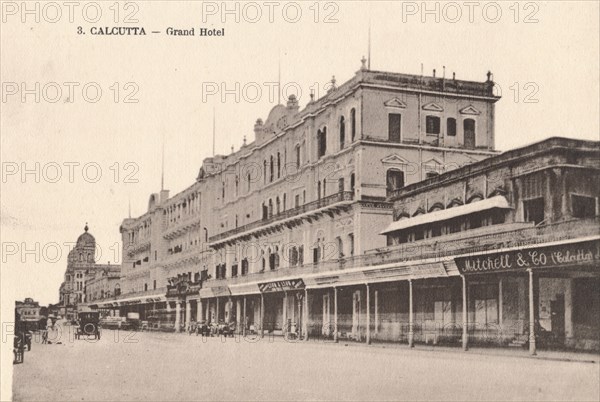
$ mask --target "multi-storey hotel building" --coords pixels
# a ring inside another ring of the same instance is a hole
[[[275,106],[264,121],[259,118],[254,125],[254,141],[245,141],[238,151],[205,159],[194,184],[172,197],[166,189],[150,197],[147,213],[139,217],[122,221],[121,229],[123,244],[122,295],[91,305],[96,308],[138,312],[151,326],[179,330],[194,321],[235,322],[238,330],[291,334],[306,338],[312,334],[368,340],[371,331],[365,331],[365,311],[388,301],[365,289],[365,284],[389,279],[385,271],[361,265],[370,250],[386,247],[386,237],[379,233],[393,221],[392,205],[386,198],[403,187],[494,155],[494,109],[496,100],[490,72],[485,82],[477,82],[367,70],[364,64],[351,80],[337,87],[332,79],[331,88],[321,99],[312,99],[301,111],[294,95],[283,105]]]

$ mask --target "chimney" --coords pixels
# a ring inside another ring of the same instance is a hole
[[[437,77],[436,76],[436,69],[433,69],[433,78]]]
[[[299,110],[299,106],[298,101],[295,95],[293,94],[291,94],[288,99],[287,104],[287,109],[294,112],[295,113]]]
[[[263,138],[263,120],[260,118],[258,118],[254,126],[255,140],[257,141],[257,145],[261,143]]]

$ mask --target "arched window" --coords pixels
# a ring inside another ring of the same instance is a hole
[[[270,157],[269,172],[270,183],[271,182],[272,182],[274,178],[274,160],[272,154]]]
[[[268,208],[267,206],[263,201],[262,206],[262,219],[265,220],[268,218]]]
[[[208,231],[206,227],[204,227],[204,236],[205,240],[203,241],[208,242]]]
[[[327,131],[326,133],[327,128],[323,127],[322,129],[317,131],[318,154],[318,158],[320,158],[326,154],[327,142]]]
[[[280,206],[280,199],[278,195],[276,198],[276,214],[280,214],[281,211]]]
[[[353,192],[354,192],[355,188],[355,175],[353,172],[350,176],[350,191]]]
[[[326,179],[323,179],[323,197],[326,197]]]
[[[353,107],[350,112],[351,135],[351,139],[352,143],[355,139],[356,131],[356,111]]]
[[[342,237],[337,237],[337,241],[338,253],[338,258],[340,259],[344,258],[343,246],[343,242],[341,238]]]
[[[299,169],[301,165],[301,149],[299,144],[295,146],[296,164],[296,168]]]
[[[321,197],[321,183],[319,180],[317,187],[317,198],[320,199]]]
[[[471,119],[465,119],[463,123],[464,135],[464,145],[466,148],[473,149],[476,147],[476,131],[475,120]]]
[[[277,166],[277,178],[279,179],[281,175],[281,157],[279,151],[277,154],[277,162],[276,160]]]
[[[342,116],[340,117],[339,126],[339,133],[340,149],[343,149],[345,144],[345,120],[344,116]]]
[[[250,192],[251,188],[251,177],[250,173],[248,173],[247,178],[247,191]]]
[[[275,268],[275,253],[272,252],[271,249],[268,249],[269,262],[269,266],[270,270],[274,270]]]
[[[268,213],[269,217],[272,217],[273,213],[273,200],[271,199],[269,199],[268,208]]]
[[[395,191],[403,187],[404,187],[404,172],[396,169],[388,169],[386,176],[386,183],[387,195],[388,197],[394,194]]]
[[[267,177],[268,173],[267,170],[267,162],[265,159],[263,162],[263,168],[264,182],[266,185],[267,181]]]
[[[283,196],[283,206],[282,210],[285,211],[286,209],[286,193],[284,193]]]

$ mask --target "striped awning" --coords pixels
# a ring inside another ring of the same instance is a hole
[[[495,208],[504,209],[509,209],[511,208],[505,197],[501,196],[495,196],[490,198],[455,207],[423,214],[408,218],[404,218],[391,223],[384,231],[380,232],[382,235],[417,226],[431,223],[443,221],[457,217]]]

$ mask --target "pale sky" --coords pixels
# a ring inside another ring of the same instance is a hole
[[[95,25],[83,20],[81,7],[75,11],[73,24],[69,22],[66,8],[59,23],[49,23],[42,14],[39,24],[3,8],[0,59],[2,88],[1,119],[1,154],[4,171],[24,164],[32,171],[39,162],[40,182],[31,174],[22,182],[20,173],[3,177],[1,194],[2,304],[10,306],[11,300],[32,297],[44,304],[58,302],[58,290],[65,270],[68,245],[81,234],[86,221],[102,250],[101,263],[115,262],[114,247],[120,241],[119,226],[128,213],[129,198],[133,217],[145,213],[150,193],[160,191],[161,141],[165,138],[165,185],[174,195],[194,182],[203,159],[212,153],[212,109],[216,107],[216,153],[229,153],[232,145],[238,150],[244,135],[253,140],[253,125],[258,116],[264,120],[278,99],[269,99],[269,82],[277,82],[279,55],[281,51],[281,84],[301,88],[300,105],[305,106],[311,86],[321,88],[335,75],[338,85],[346,81],[359,69],[361,56],[367,55],[369,17],[371,21],[371,69],[419,74],[422,62],[427,76],[436,68],[439,76],[446,65],[446,77],[484,81],[490,69],[504,96],[496,107],[496,148],[506,150],[554,136],[599,140],[599,35],[598,2],[519,3],[517,16],[512,2],[498,3],[502,14],[495,23],[496,11],[483,2],[474,10],[473,22],[469,22],[469,9],[460,1],[462,15],[457,23],[456,10],[440,3],[440,21],[436,24],[434,15],[411,14],[422,2],[342,2],[320,3],[317,17],[312,3],[279,2],[271,24],[265,5],[259,22],[251,23],[256,11],[247,7],[238,24],[231,14],[223,24],[218,16],[209,16],[203,24],[202,2],[135,2],[139,23],[127,24],[122,19],[135,8],[120,11],[118,24],[113,23],[112,2],[100,2],[103,16]],[[90,27],[135,26],[144,27],[148,36],[91,36]],[[236,81],[245,92],[237,103],[231,94],[222,102],[219,96],[203,96],[203,89],[213,84],[235,90]],[[22,103],[20,93],[12,96],[13,82],[33,90],[37,81],[47,91],[37,104],[32,94]],[[88,83],[88,96],[95,96],[91,82],[103,89],[97,104],[84,100],[81,88]],[[166,28],[195,29],[196,37],[167,37]],[[225,29],[224,37],[198,37],[200,27]],[[288,19],[295,18],[296,3],[302,14],[298,23],[284,20],[281,9],[286,6]],[[77,83],[72,101],[68,101],[68,81]],[[138,103],[122,102],[135,89]],[[100,166],[102,174],[94,184],[95,166]],[[326,16],[332,14],[339,22],[323,23]],[[74,181],[69,183],[69,166],[73,162]],[[88,181],[84,180],[82,167],[88,163]],[[46,9],[46,19],[54,19],[54,10]],[[63,95],[52,104],[58,86]],[[63,175],[53,184],[57,166]],[[128,172],[138,183],[125,183]],[[255,101],[257,87],[261,88],[262,96]],[[9,255],[15,243],[18,248],[16,255]],[[79,25],[87,34],[76,34]],[[118,86],[119,102],[113,100]],[[22,256],[23,248],[34,251]]]

